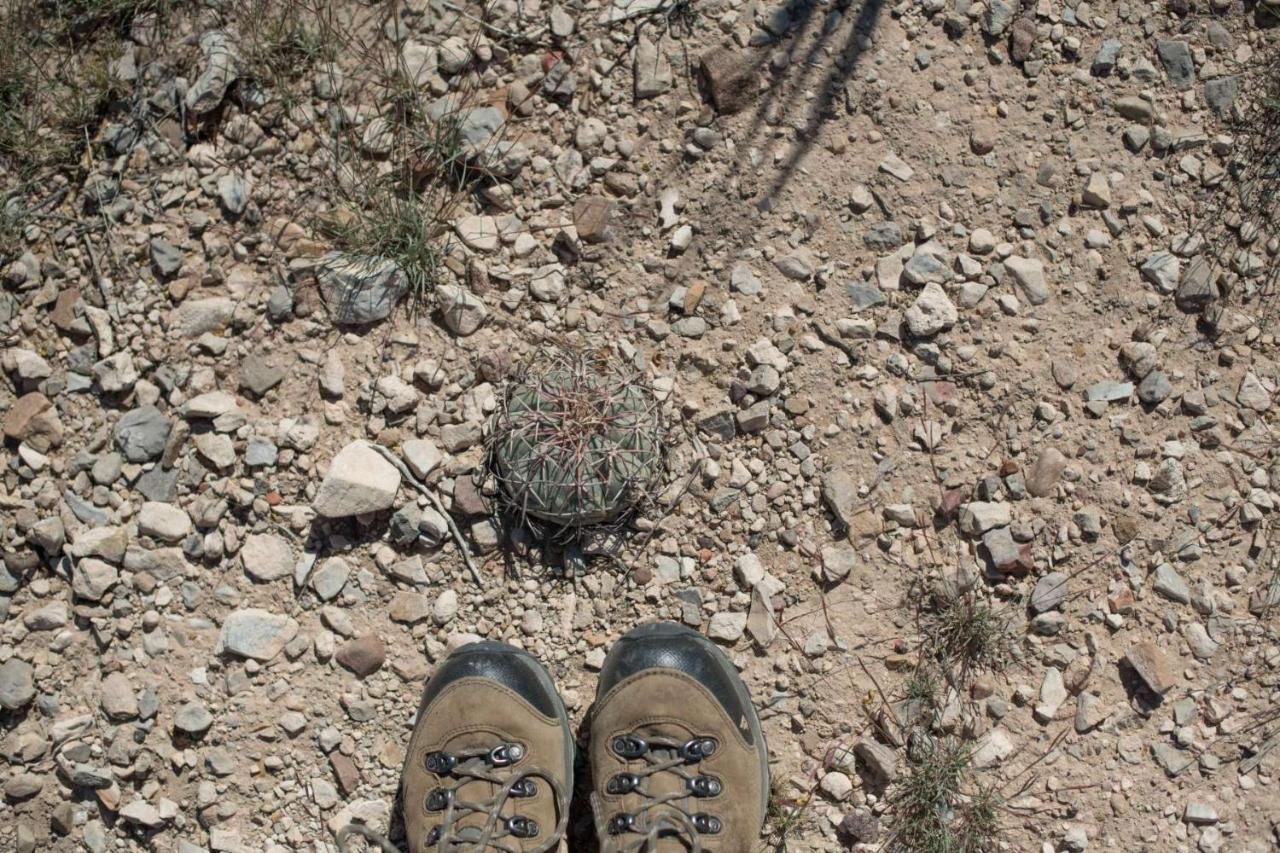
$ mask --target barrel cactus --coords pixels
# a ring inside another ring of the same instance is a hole
[[[662,425],[658,403],[643,377],[605,352],[542,351],[505,384],[488,438],[488,465],[498,484],[500,504],[535,527],[568,530],[618,521],[631,513],[656,484],[664,468]]]

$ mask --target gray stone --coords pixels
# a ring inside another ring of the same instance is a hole
[[[1161,563],[1154,572],[1153,589],[1164,597],[1175,602],[1185,604],[1189,603],[1191,599],[1190,589],[1185,581],[1169,563]]]
[[[34,678],[34,671],[31,665],[16,658],[12,658],[0,666],[0,708],[10,711],[22,709],[31,702],[35,695]]]
[[[1138,387],[1138,397],[1142,403],[1150,405],[1158,404],[1173,394],[1173,387],[1165,374],[1158,370],[1152,370],[1141,382]]]
[[[1181,280],[1181,261],[1177,256],[1165,251],[1158,251],[1149,256],[1139,267],[1142,277],[1151,283],[1163,294],[1172,294],[1176,292]]]
[[[827,583],[837,583],[849,576],[857,562],[857,552],[849,542],[841,541],[824,547],[821,552],[821,570],[822,580]]]
[[[410,439],[403,442],[401,446],[401,454],[410,470],[418,479],[425,479],[443,460],[443,454],[432,441],[424,439]]]
[[[858,761],[866,770],[873,784],[879,787],[887,786],[896,780],[897,772],[897,765],[896,754],[892,749],[876,741],[864,738],[855,745],[854,752]]]
[[[395,262],[387,258],[344,254],[340,252],[330,252],[322,258],[317,270],[317,282],[328,307],[330,316],[334,323],[345,325],[363,325],[385,319],[401,299],[408,293],[410,284],[408,276]]]
[[[1123,47],[1123,42],[1117,39],[1107,39],[1101,45],[1092,62],[1091,73],[1095,76],[1102,77],[1109,76],[1112,72]]]
[[[903,316],[909,332],[916,337],[931,337],[952,327],[958,320],[958,312],[941,286],[931,282],[925,286],[913,304],[905,311]]]
[[[1069,581],[1067,576],[1060,572],[1053,572],[1039,579],[1034,588],[1030,598],[1029,605],[1032,612],[1038,614],[1057,609],[1066,601],[1069,591]]]
[[[1157,55],[1171,83],[1175,89],[1182,90],[1190,89],[1194,85],[1196,77],[1194,63],[1189,46],[1186,41],[1169,39],[1158,41],[1157,46]]]
[[[185,96],[185,103],[188,110],[197,115],[212,111],[221,103],[228,88],[238,78],[240,58],[228,34],[219,30],[212,30],[200,35],[199,46],[203,56],[203,70],[187,90]]]
[[[222,176],[217,182],[217,191],[220,203],[227,214],[234,217],[243,214],[249,202],[251,187],[247,180],[240,173],[234,172]]]
[[[929,252],[918,251],[904,264],[903,277],[910,283],[921,286],[929,284],[943,284],[953,279],[953,274],[943,261]]]
[[[202,734],[210,728],[214,720],[213,716],[202,702],[189,702],[182,705],[174,712],[174,728],[178,731],[192,736]]]
[[[1128,96],[1117,99],[1112,105],[1118,114],[1133,121],[1149,124],[1154,118],[1154,105],[1146,99],[1136,96]]]
[[[1199,622],[1191,622],[1183,629],[1183,635],[1194,657],[1199,661],[1206,662],[1212,659],[1221,645],[1211,637],[1204,625]]]
[[[671,67],[657,46],[647,38],[640,36],[636,48],[634,58],[634,93],[637,100],[647,99],[663,94],[672,88],[674,77]]]
[[[281,536],[271,533],[250,534],[245,540],[240,552],[241,561],[247,575],[252,579],[259,582],[269,582],[293,575],[295,559],[290,543]]]
[[[245,608],[232,612],[223,624],[220,641],[223,648],[229,653],[261,662],[266,662],[276,657],[297,634],[299,629],[297,622],[290,617],[255,608]]]
[[[116,423],[113,432],[115,444],[129,462],[139,463],[154,460],[160,456],[168,438],[171,426],[167,418],[154,406],[147,405],[127,411]]]
[[[258,436],[251,436],[247,442],[244,461],[249,468],[270,467],[276,465],[278,454],[278,446],[269,439]]]
[[[1103,380],[1088,387],[1085,393],[1086,401],[1108,402],[1127,401],[1132,395],[1134,391],[1134,386],[1132,382],[1120,382],[1112,380]]]
[[[195,338],[205,334],[223,330],[230,322],[235,310],[235,301],[224,297],[212,297],[210,298],[184,301],[173,312],[170,323],[171,330],[181,337]]]
[[[1237,388],[1236,395],[1236,402],[1242,407],[1259,413],[1263,413],[1269,410],[1272,404],[1272,395],[1253,371],[1247,371],[1243,376]]]
[[[827,473],[823,478],[821,492],[824,503],[835,517],[840,527],[846,529],[850,527],[855,516],[858,499],[857,486],[852,476],[844,470],[837,469]]]
[[[1165,772],[1169,778],[1174,778],[1184,772],[1195,763],[1195,756],[1189,752],[1183,751],[1168,743],[1159,742],[1151,746],[1152,756]]]
[[[1196,256],[1189,263],[1180,280],[1175,297],[1177,305],[1184,310],[1193,311],[1202,310],[1218,298],[1219,290],[1212,266],[1204,256]]]
[[[239,387],[256,397],[260,397],[284,380],[284,371],[265,360],[262,355],[248,355],[241,363],[240,370]]]
[[[137,481],[136,488],[146,500],[169,503],[175,501],[177,497],[177,489],[178,471],[174,469],[167,469],[158,465],[146,472]]]
[[[138,524],[139,534],[166,542],[179,542],[190,533],[192,528],[191,519],[185,511],[168,503],[148,501],[143,503],[138,515]]]
[[[899,248],[905,241],[900,226],[895,221],[884,221],[873,226],[863,234],[864,245],[871,250],[885,252]]]
[[[1050,295],[1050,291],[1046,281],[1043,264],[1037,259],[1021,257],[1014,255],[1004,260],[1004,267],[1012,276],[1016,284],[1031,305],[1040,305],[1047,301]]]
[[[745,631],[747,622],[748,614],[732,612],[721,612],[713,615],[710,620],[708,630],[708,636],[712,639],[720,642],[733,643],[740,639]]]
[[[350,566],[342,557],[332,557],[325,560],[312,574],[308,583],[322,601],[328,601],[338,596],[347,583],[350,573]]]
[[[441,315],[446,326],[453,334],[462,337],[468,336],[477,331],[487,318],[488,310],[482,299],[464,288],[454,285],[444,285],[436,289]]]
[[[958,522],[962,532],[971,536],[980,535],[991,529],[1008,525],[1012,522],[1011,508],[1008,503],[1000,502],[969,502],[960,507]]]
[[[854,281],[847,286],[847,292],[854,310],[863,311],[885,303],[886,299],[885,294],[877,287],[869,282],[861,281]]]
[[[1016,10],[1016,5],[1008,0],[989,0],[981,19],[981,24],[984,34],[993,37],[998,37],[1004,34],[1013,21]]]
[[[1241,77],[1236,74],[1204,81],[1204,95],[1206,103],[1215,111],[1222,114],[1230,110],[1238,95],[1241,87]]]
[[[158,273],[163,277],[167,278],[178,272],[182,267],[184,258],[183,253],[169,242],[160,238],[155,238],[150,241],[150,254],[152,263]]]
[[[91,558],[84,558],[77,561],[73,569],[72,589],[76,596],[87,601],[95,602],[100,601],[119,580],[119,573],[115,566],[102,560]]]
[[[366,442],[358,440],[343,448],[333,459],[317,493],[312,505],[317,514],[329,518],[339,518],[381,511],[392,506],[399,488],[401,476],[399,470]]]

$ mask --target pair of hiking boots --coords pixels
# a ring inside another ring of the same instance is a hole
[[[674,623],[654,623],[631,630],[612,647],[600,674],[597,700],[591,712],[589,752],[592,809],[601,853],[681,853],[700,850],[742,853],[755,847],[762,827],[769,789],[767,755],[763,732],[746,687],[725,655],[703,636]],[[401,797],[408,853],[504,851],[527,853],[555,850],[566,831],[573,786],[575,745],[565,708],[546,669],[529,653],[497,642],[479,642],[459,648],[447,658],[425,688],[402,774]]]

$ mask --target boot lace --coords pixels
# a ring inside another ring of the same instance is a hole
[[[441,786],[429,792],[422,806],[429,812],[443,812],[441,821],[425,838],[424,849],[445,853],[481,853],[486,850],[501,853],[547,853],[556,847],[566,829],[568,816],[562,783],[552,774],[541,768],[521,768],[518,772],[511,766],[525,756],[525,746],[514,742],[504,742],[492,747],[428,753],[425,759],[426,769],[439,776],[457,780],[454,784]],[[503,816],[502,812],[510,800],[537,796],[539,779],[548,785],[559,814],[557,824],[545,843],[527,851],[521,845],[523,840],[536,837],[541,830],[535,819],[518,814]],[[350,853],[349,839],[359,834],[385,853],[399,853],[389,840],[360,824],[351,824],[341,830],[336,837],[339,853]],[[493,784],[497,789],[490,798],[476,800],[462,799],[462,786],[478,781]],[[458,825],[470,815],[485,815],[483,825]]]
[[[698,764],[717,750],[718,744],[715,738],[696,736],[686,741],[654,736],[644,737],[633,734],[615,737],[609,747],[619,757],[631,760],[644,759],[646,767],[620,772],[607,781],[606,792],[617,795],[634,794],[641,797],[642,803],[635,811],[613,814],[606,821],[597,808],[597,823],[604,853],[642,853],[656,849],[659,838],[680,840],[692,853],[702,853],[701,836],[719,834],[723,825],[718,817],[686,805],[692,800],[719,795],[723,789],[722,779],[698,772]],[[680,787],[661,794],[650,791],[650,781],[659,774],[673,774],[681,780]]]

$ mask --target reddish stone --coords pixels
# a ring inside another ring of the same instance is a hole
[[[707,95],[717,111],[722,114],[736,113],[747,107],[758,95],[756,60],[752,54],[725,48],[716,48],[702,55],[699,69]]]
[[[367,635],[347,642],[339,648],[335,656],[338,663],[353,672],[357,677],[364,678],[381,668],[385,660],[386,648],[382,640],[374,635]]]
[[[330,754],[330,764],[341,793],[345,796],[350,796],[355,793],[358,788],[360,780],[360,774],[354,763],[346,756],[336,751]]]

